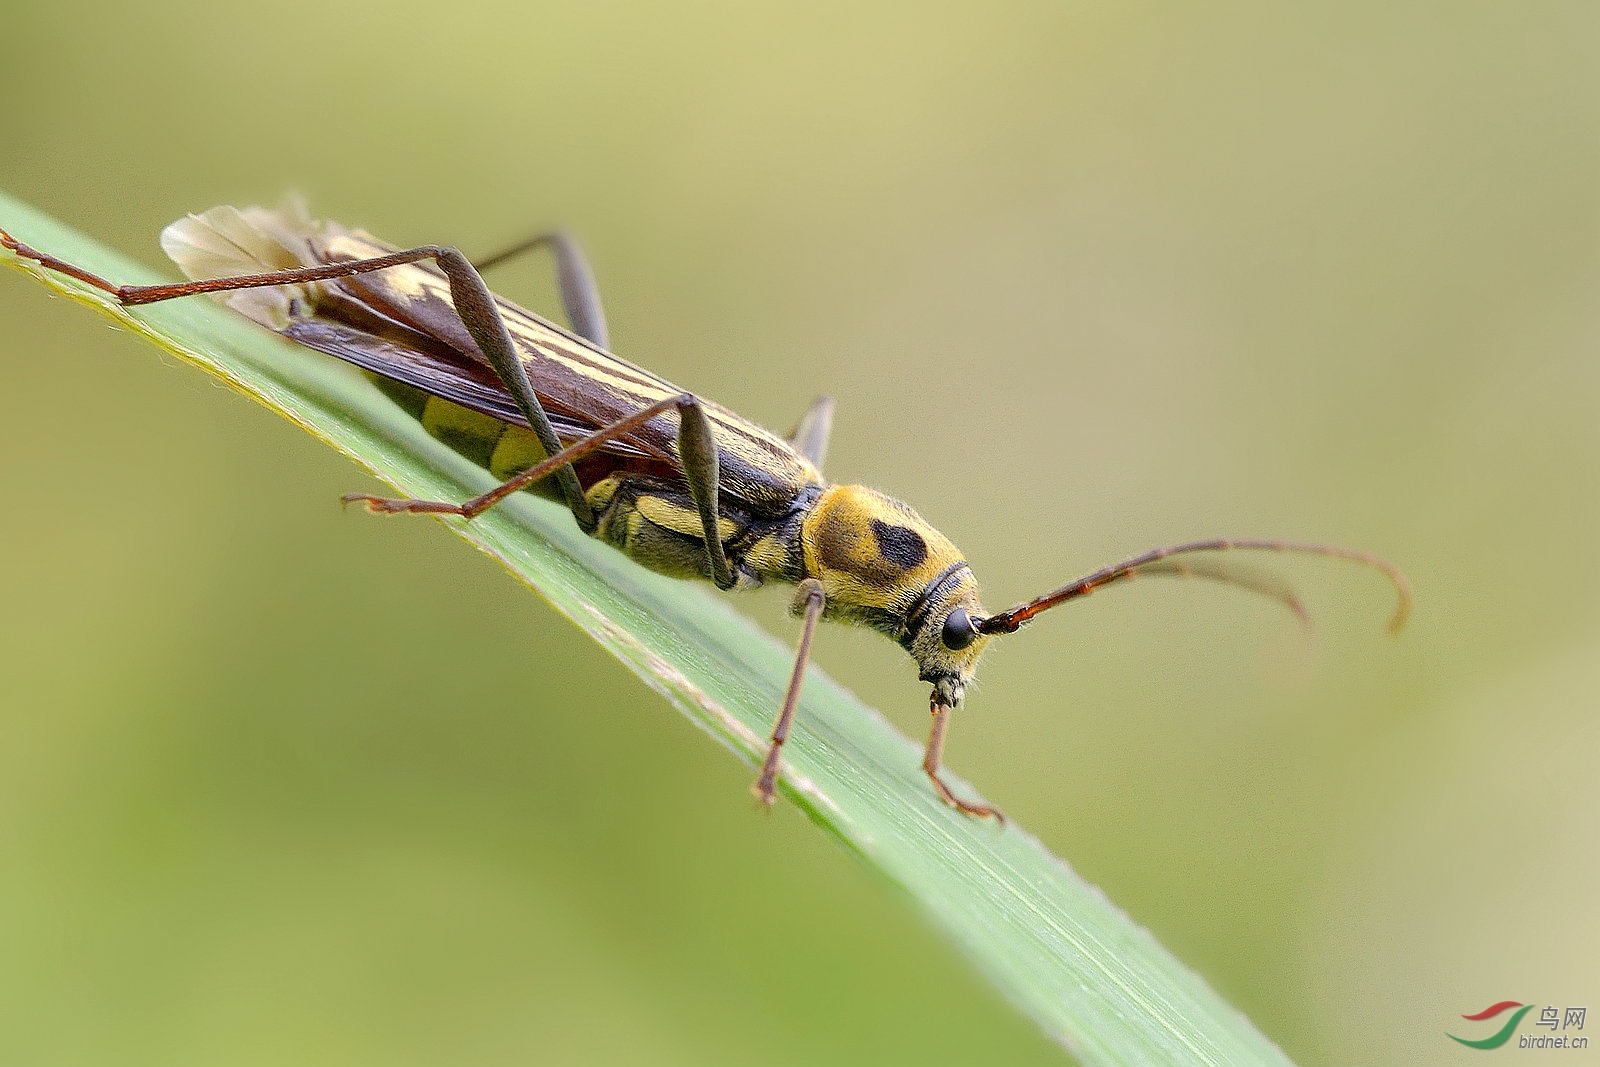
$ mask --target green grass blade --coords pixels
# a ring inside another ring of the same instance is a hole
[[[1284,1064],[1283,1053],[1136,924],[1024,831],[966,819],[940,804],[919,771],[920,747],[813,667],[782,776],[784,796],[906,892],[1013,1003],[1086,1064]],[[456,533],[497,559],[747,764],[755,767],[789,672],[792,653],[704,586],[658,577],[580,534],[564,509],[521,495],[469,524],[448,523]],[[489,476],[432,439],[358,374],[326,357],[288,343],[205,299],[190,299],[129,311],[84,286],[0,253],[1,258],[234,386],[348,455],[408,496],[459,500],[488,486]],[[121,283],[147,283],[163,278],[0,193],[0,225],[19,239]]]

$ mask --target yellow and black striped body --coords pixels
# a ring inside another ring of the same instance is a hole
[[[599,522],[594,534],[654,571],[682,578],[709,578],[710,568],[700,517],[681,477],[663,477],[647,468],[631,469],[626,460],[604,454],[578,462],[580,482]],[[367,376],[436,438],[503,481],[547,458],[529,428],[484,414],[367,370]],[[804,517],[824,488],[819,483],[802,487],[782,510],[752,508],[734,496],[719,501],[721,539],[739,585],[749,587],[770,580],[794,583],[806,577],[800,532]],[[560,502],[561,496],[553,480],[532,485],[529,491]]]
[[[863,486],[827,486],[816,466],[787,441],[714,404],[701,400],[718,450],[718,533],[738,586],[817,579],[824,587],[826,617],[880,630],[900,642],[952,703],[958,701],[987,637],[953,651],[939,641],[940,626],[956,607],[980,614],[976,582],[954,545],[907,506]],[[239,291],[225,298],[232,308],[292,339],[357,365],[433,435],[503,480],[547,458],[519,409],[466,330],[451,300],[449,283],[439,270],[424,262],[332,280]],[[678,412],[669,409],[575,463],[579,482],[598,522],[593,533],[652,570],[679,577],[711,577],[702,519],[689,492],[678,451]],[[660,402],[683,394],[676,386],[497,296],[497,306],[537,395],[564,445]],[[395,250],[365,234],[283,210],[217,208],[171,225],[162,244],[190,277],[210,277],[374,258]],[[547,482],[533,490],[556,497]]]

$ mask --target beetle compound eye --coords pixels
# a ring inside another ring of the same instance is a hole
[[[953,652],[967,648],[974,640],[977,633],[966,610],[959,607],[950,612],[943,625],[941,636],[942,643]]]

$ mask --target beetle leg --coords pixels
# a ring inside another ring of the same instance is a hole
[[[459,504],[437,501],[400,498],[387,498],[355,493],[343,495],[344,503],[361,502],[373,513],[455,514],[469,520],[513,494],[568,467],[572,463],[597,450],[609,441],[639,428],[658,415],[694,401],[690,394],[681,394],[656,403],[605,427],[563,449],[541,462],[518,473],[487,492]]]
[[[712,581],[724,590],[737,583],[720,538],[718,506],[719,466],[713,432],[700,404],[691,394],[680,394],[652,405],[607,426],[561,450],[540,463],[522,471],[487,492],[459,504],[441,501],[381,497],[356,493],[343,496],[344,503],[361,502],[374,513],[456,514],[469,520],[525,487],[563,470],[611,440],[632,432],[662,413],[677,408],[680,419],[678,441],[685,478],[700,516]]]
[[[554,456],[562,452],[562,445],[529,380],[526,367],[516,350],[493,296],[482,278],[464,255],[454,248],[443,248],[434,258],[449,281],[453,303],[464,325],[516,402],[547,455]],[[579,527],[587,533],[593,533],[597,523],[572,465],[568,461],[555,471],[557,482]]]
[[[104,291],[126,306],[149,304],[185,296],[348,277],[432,258],[448,278],[453,302],[460,319],[513,398],[547,455],[554,456],[562,452],[562,445],[534,391],[490,290],[471,263],[456,248],[427,245],[368,259],[173,284],[142,286],[120,286],[49,254],[36,250],[0,229],[0,243],[21,258],[29,259]],[[589,533],[595,529],[596,521],[571,462],[565,462],[553,471],[563,495],[581,529]]]
[[[752,792],[765,804],[771,805],[775,797],[775,787],[779,768],[781,748],[788,736],[798,704],[799,695],[809,655],[812,638],[825,604],[825,595],[822,584],[815,579],[806,579],[799,584],[794,605],[804,612],[804,620],[792,674],[780,712],[772,734],[759,779],[752,788]]]
[[[563,306],[574,332],[601,348],[609,348],[608,329],[596,280],[577,242],[565,231],[554,231],[536,235],[473,263],[479,273],[546,244],[554,255],[559,292]]]
[[[812,402],[786,439],[820,471],[823,466],[831,430],[835,403],[830,396],[821,396]]]
[[[934,690],[930,703],[933,723],[922,766],[943,801],[948,805],[969,816],[992,817],[1004,826],[1005,817],[999,809],[986,804],[976,804],[961,800],[941,778],[939,773],[948,717],[951,707],[940,701],[938,691]]]
[[[720,538],[718,497],[720,480],[718,451],[710,422],[698,401],[692,395],[678,402],[680,418],[678,441],[679,456],[688,486],[700,516],[712,580],[721,589],[730,589],[736,582]]]

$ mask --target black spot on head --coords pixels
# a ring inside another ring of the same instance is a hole
[[[927,546],[922,537],[914,530],[875,519],[871,521],[871,528],[879,547],[880,555],[887,561],[903,568],[910,568],[922,564],[927,558]]]

